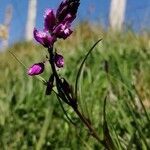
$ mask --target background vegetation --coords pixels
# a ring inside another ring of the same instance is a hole
[[[63,54],[65,58],[65,65],[64,69],[59,70],[60,74],[69,80],[73,84],[81,61],[89,49],[100,37],[104,39],[95,49],[87,60],[82,71],[79,85],[79,98],[80,108],[84,114],[92,120],[92,124],[102,138],[103,136],[103,109],[104,99],[107,94],[106,117],[109,129],[114,143],[118,149],[133,149],[143,150],[150,149],[150,116],[150,58],[150,35],[144,32],[139,35],[135,34],[130,31],[123,33],[113,33],[110,31],[107,32],[100,27],[95,25],[91,25],[85,22],[76,27],[76,32],[67,40],[58,42],[56,46],[57,50]],[[68,122],[63,112],[57,99],[53,94],[50,96],[45,96],[45,87],[37,78],[27,76],[26,70],[14,59],[8,51],[0,54],[0,141],[0,149],[5,150],[29,150],[36,149],[73,150],[102,149],[102,146],[92,138],[78,118],[73,113],[71,109],[64,105],[66,110],[77,126],[75,127]],[[26,43],[22,42],[8,48],[27,66],[44,59],[47,53],[43,47],[33,43]],[[50,67],[47,63],[46,70],[42,76],[47,79],[50,72]],[[107,65],[108,73],[106,71],[106,61]]]

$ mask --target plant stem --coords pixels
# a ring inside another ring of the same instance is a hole
[[[84,114],[80,114],[82,113],[77,109],[74,109],[75,112],[81,120],[86,126],[89,130],[92,136],[99,142],[103,145],[103,142],[99,137],[94,129],[89,122],[83,115]]]
[[[53,73],[56,80],[57,89],[61,96],[61,99],[65,102],[70,106],[71,106],[74,111],[78,116],[80,119],[89,130],[91,135],[100,143],[105,147],[106,147],[103,141],[104,140],[101,140],[95,130],[92,126],[90,122],[86,119],[86,117],[82,114],[81,113],[78,109],[78,108],[73,105],[70,103],[72,100],[72,99],[69,95],[65,90],[63,87],[63,84],[58,75],[55,67],[54,60],[53,47],[49,48],[48,51],[50,56],[50,60],[49,60],[51,67]]]

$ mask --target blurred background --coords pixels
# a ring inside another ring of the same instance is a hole
[[[119,28],[132,30],[138,33],[144,30],[149,30],[150,26],[150,0],[123,0],[120,2],[117,0],[82,0],[79,9],[78,16],[76,22],[84,21],[88,21],[94,23],[99,24],[107,30],[111,25],[114,28],[121,29]],[[53,1],[51,0],[19,0],[21,1],[15,0],[0,0],[0,35],[3,31],[3,38],[1,34],[0,38],[1,44],[3,39],[7,38],[7,43],[5,40],[5,45],[14,43],[23,40],[31,40],[32,32],[33,26],[39,27],[37,28],[42,28],[43,22],[43,15],[45,8],[56,8],[60,2],[60,0]],[[2,49],[2,43],[1,46]]]
[[[109,132],[112,138],[114,144],[118,150],[150,150],[150,49],[150,0],[81,0],[77,17],[72,28],[74,32],[65,40],[58,40],[55,45],[56,51],[64,56],[65,63],[64,68],[58,70],[59,75],[64,78],[74,87],[78,70],[81,63],[87,53],[92,46],[98,39],[103,38],[103,40],[97,45],[89,56],[84,65],[79,79],[78,90],[78,104],[79,110],[90,120],[101,139],[109,134],[105,132],[103,122],[104,113],[103,112],[104,100],[107,95],[106,116]],[[94,150],[103,149],[103,146],[95,141],[74,112],[69,106],[63,103],[63,107],[68,115],[75,123],[76,127],[71,124],[64,113],[61,106],[54,93],[49,96],[45,96],[45,91],[46,87],[36,78],[27,75],[27,68],[35,63],[42,62],[47,59],[48,54],[47,50],[33,39],[33,28],[37,26],[38,30],[43,28],[43,13],[46,8],[56,8],[60,4],[61,0],[0,0],[0,150]],[[45,63],[45,69],[41,76],[47,81],[51,73],[51,69],[49,63]]]

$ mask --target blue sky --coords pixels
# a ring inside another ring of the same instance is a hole
[[[6,7],[9,3],[13,5],[13,17],[10,28],[10,43],[13,43],[20,40],[23,40],[24,38],[25,27],[27,15],[28,1],[29,0],[0,0],[0,24],[3,22],[4,18],[4,14]],[[149,28],[150,30],[150,0],[127,0],[127,4],[125,21],[128,25],[132,25],[132,26],[135,31],[139,31],[142,28]],[[108,16],[109,12],[110,0],[81,0],[81,5],[80,5],[78,14],[77,21],[82,20],[86,20],[95,21],[102,24],[103,26],[107,26],[108,24]],[[47,8],[56,8],[60,2],[62,0],[38,0],[37,16],[36,23],[36,27],[41,28],[42,28],[43,22],[43,13],[46,7]],[[90,15],[89,13],[89,9],[92,5],[93,11]]]

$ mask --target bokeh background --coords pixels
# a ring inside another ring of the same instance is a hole
[[[117,27],[113,29],[110,26],[109,16],[111,3],[114,0],[81,0],[81,2],[76,20],[73,24],[73,32],[71,36],[65,40],[58,40],[55,45],[57,52],[64,56],[65,63],[64,68],[58,70],[59,75],[64,78],[74,87],[78,70],[82,61],[89,50],[98,39],[103,39],[93,50],[86,61],[81,72],[78,85],[78,107],[81,112],[89,120],[101,139],[105,138],[110,143],[109,134],[117,150],[150,150],[150,67],[150,0],[127,0],[124,19],[121,30]],[[28,8],[29,0],[0,0],[0,150],[95,150],[104,149],[103,146],[90,136],[91,134],[83,124],[79,118],[68,105],[62,103],[65,110],[76,126],[72,125],[67,118],[56,96],[53,92],[49,97],[45,95],[46,86],[35,77],[31,77],[27,75],[27,70],[32,64],[47,60],[48,53],[45,48],[34,40],[32,36],[32,25],[29,31],[30,39],[26,40],[26,26],[28,19]],[[36,26],[39,30],[43,28],[43,13],[46,8],[56,8],[62,0],[37,0]],[[44,72],[40,75],[47,81],[52,72],[49,64],[47,61]],[[104,126],[104,101],[107,96],[106,107],[106,121]],[[112,18],[117,16],[119,14],[114,14]],[[119,5],[115,10],[119,10]],[[106,129],[106,122],[108,127]]]

